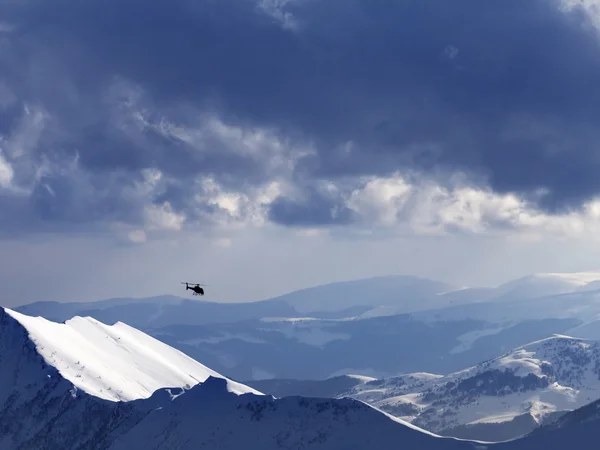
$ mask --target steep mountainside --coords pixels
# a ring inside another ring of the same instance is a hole
[[[0,308],[0,449],[91,448],[88,444],[101,441],[128,429],[160,403],[171,398],[170,392],[179,392],[211,377],[222,377],[233,392],[261,394],[253,389],[227,379],[174,349],[124,324],[119,324],[109,327],[90,318],[75,318],[65,324],[53,323],[41,318],[34,318]],[[119,401],[149,398],[154,393],[153,397],[141,403]],[[158,391],[165,387],[174,388],[170,391]]]
[[[46,363],[56,368],[62,377],[72,383],[76,388],[95,396],[109,400],[131,400],[148,397],[156,390],[163,387],[190,387],[205,380],[209,376],[222,376],[177,350],[121,322],[108,326],[92,318],[76,317],[61,324],[24,315],[11,310],[1,310],[8,330],[21,327],[26,330],[28,340],[34,344],[37,352]]]
[[[90,443],[104,437],[110,442],[110,434],[123,426],[128,429],[148,412],[134,407],[132,403],[121,403],[102,399],[88,394],[80,390],[69,381],[38,352],[38,347],[29,337],[27,330],[10,315],[0,308],[0,450],[32,449],[79,449],[96,448]]]

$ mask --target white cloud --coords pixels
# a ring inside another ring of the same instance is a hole
[[[372,178],[367,181],[362,188],[354,190],[351,194],[347,204],[349,208],[359,213],[364,220],[369,223],[377,223],[384,226],[389,226],[397,224],[398,218],[398,214],[405,204],[413,188],[400,176],[387,178]]]
[[[488,189],[479,188],[455,181],[452,187],[444,187],[431,181],[422,180],[413,183],[399,173],[389,177],[374,177],[352,180],[337,184],[330,180],[314,181],[320,190],[335,198],[341,198],[358,217],[357,231],[385,229],[403,234],[442,235],[457,231],[478,234],[490,233],[515,238],[515,233],[523,234],[522,239],[538,239],[539,233],[551,233],[561,236],[579,235],[595,228],[600,214],[600,206],[595,203],[588,204],[583,212],[555,216],[539,211],[513,194],[497,194]],[[268,213],[270,204],[281,194],[293,198],[301,195],[294,181],[294,170],[301,158],[315,153],[309,146],[299,147],[269,130],[228,124],[215,115],[199,115],[200,119],[194,124],[179,125],[165,116],[153,122],[146,118],[157,114],[141,107],[143,93],[137,89],[125,90],[123,105],[128,112],[126,116],[143,128],[151,128],[172,139],[176,139],[188,145],[191,152],[207,153],[215,151],[224,151],[254,160],[262,169],[265,180],[262,185],[245,185],[241,182],[237,189],[224,187],[214,176],[199,175],[192,190],[196,214],[204,227],[207,223],[224,230],[239,230],[249,227],[263,227],[269,224]],[[194,219],[188,219],[183,212],[175,213],[168,203],[162,206],[146,206],[146,216],[149,226],[166,230],[179,231],[185,222],[193,229]],[[148,169],[143,172],[145,180],[137,186],[140,201],[152,204],[151,199],[159,190],[166,177],[158,169]],[[303,235],[310,236],[316,230],[307,230]]]
[[[423,182],[411,185],[400,174],[391,177],[371,179],[349,195],[347,206],[360,215],[363,223],[376,227],[396,228],[404,232],[408,228],[415,234],[445,234],[457,229],[463,232],[478,234],[489,233],[511,235],[517,232],[528,233],[547,232],[562,236],[573,236],[598,229],[600,214],[600,201],[589,202],[582,211],[559,215],[551,215],[538,210],[513,194],[497,194],[490,190],[462,185],[446,188],[431,182]]]
[[[284,29],[295,30],[298,28],[298,23],[296,18],[288,11],[286,11],[286,6],[296,0],[259,0],[257,5],[262,11],[276,20]]]
[[[149,231],[181,232],[184,228],[194,230],[200,226],[225,231],[269,226],[269,207],[280,195],[301,199],[302,193],[295,170],[302,158],[316,155],[310,144],[299,144],[286,139],[273,130],[227,123],[218,116],[173,107],[176,116],[188,118],[185,122],[179,122],[152,109],[152,103],[141,88],[120,80],[112,86],[106,100],[115,106],[113,121],[137,143],[145,139],[143,131],[150,129],[183,143],[186,151],[203,155],[213,152],[227,152],[246,161],[251,160],[261,173],[250,182],[226,183],[217,176],[200,173],[185,186],[185,198],[180,202],[156,202],[169,182],[181,186],[182,182],[155,167],[147,167],[141,171],[141,181],[133,184],[119,184],[125,175],[116,172],[109,174],[108,188],[99,193],[95,191],[92,175],[79,166],[78,154],[71,160],[56,160],[44,155],[34,163],[30,156],[51,118],[43,109],[25,106],[19,125],[10,136],[4,136],[0,142],[0,187],[15,189],[15,178],[22,190],[30,192],[45,174],[57,174],[69,178],[75,185],[76,207],[83,208],[87,196],[115,195],[112,179],[122,199],[142,211],[143,223],[130,223],[116,233],[134,242],[145,242]],[[559,236],[577,236],[599,230],[600,200],[588,203],[582,211],[559,215],[544,213],[513,194],[500,194],[456,180],[448,187],[423,179],[416,181],[399,173],[391,176],[336,180],[305,180],[320,191],[353,211],[358,219],[357,223],[349,226],[351,232],[377,234],[379,230],[394,234],[441,235],[458,231],[462,233],[503,235],[514,239],[518,233],[526,240],[539,239],[540,234],[549,233]],[[303,236],[321,236],[328,233],[326,229],[308,229],[298,232]],[[342,149],[346,152],[354,151],[350,143]],[[52,185],[46,188],[52,193]]]
[[[567,12],[580,11],[584,13],[590,21],[593,31],[600,33],[600,0],[559,0],[559,4],[563,11]]]
[[[199,177],[198,181],[199,189],[195,198],[199,215],[215,225],[225,228],[234,228],[238,229],[248,226],[264,226],[267,222],[268,207],[284,190],[283,183],[276,181],[268,182],[262,186],[247,189],[243,192],[239,191],[229,191],[224,188],[212,177]],[[203,212],[206,205],[216,207],[217,211]]]
[[[43,109],[33,106],[24,105],[21,116],[16,125],[8,135],[0,134],[0,187],[7,188],[15,195],[28,195],[43,174],[47,172],[50,163],[46,157],[42,154],[42,160],[36,163],[33,154],[48,123],[50,117]],[[7,102],[12,103],[11,99],[6,97],[7,93],[4,89],[6,86],[0,82],[0,108],[7,106]]]
[[[147,205],[145,209],[146,227],[150,230],[162,230],[179,231],[181,230],[186,219],[184,215],[175,213],[172,208],[169,202],[166,202],[161,205]]]
[[[314,149],[307,147],[297,147],[270,130],[258,127],[250,128],[226,123],[216,116],[211,114],[204,115],[198,114],[201,118],[196,122],[186,125],[178,124],[164,116],[157,122],[149,122],[139,110],[132,113],[139,120],[140,126],[153,129],[166,137],[178,140],[188,145],[190,152],[200,154],[208,154],[216,152],[226,152],[240,157],[249,158],[260,164],[262,171],[266,174],[272,174],[291,173],[299,160],[304,157],[315,153]]]
[[[146,242],[147,236],[145,231],[140,229],[136,230],[134,230],[128,233],[128,236],[129,240],[135,243],[141,243]]]

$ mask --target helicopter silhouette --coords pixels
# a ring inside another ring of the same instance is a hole
[[[199,295],[203,296],[204,294],[204,290],[201,286],[207,286],[195,283],[182,282],[181,284],[185,284],[186,286],[186,292],[187,290],[191,290],[193,291],[193,295]],[[192,285],[192,287],[189,286]]]

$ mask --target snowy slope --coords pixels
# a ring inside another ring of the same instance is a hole
[[[104,449],[117,437],[126,432],[150,412],[184,393],[189,388],[210,377],[220,378],[231,395],[251,394],[264,398],[260,392],[226,378],[177,351],[137,330],[122,324],[107,326],[89,318],[75,318],[63,324],[26,316],[0,307],[0,450],[29,449]]]
[[[111,326],[103,324],[92,318],[76,317],[61,324],[49,321],[40,317],[31,317],[6,309],[6,313],[26,330],[37,351],[48,364],[56,368],[61,375],[79,389],[93,396],[114,401],[121,400],[125,401],[148,397],[159,388],[168,387],[190,387],[205,380],[210,376],[222,377],[223,376],[192,359],[181,352],[121,322]],[[230,388],[240,393],[251,392],[250,388],[229,380]]]
[[[532,426],[543,421],[547,416],[556,412],[574,410],[600,397],[600,342],[575,339],[564,336],[557,336],[529,344],[499,357],[462,371],[442,377],[430,377],[420,386],[406,383],[406,377],[367,383],[358,387],[352,396],[369,401],[374,405],[426,429],[440,433],[459,426],[487,423],[505,423],[526,415],[531,417]]]
[[[599,435],[598,431],[600,424],[600,401],[596,401],[566,414],[555,421],[536,430],[524,438],[492,446],[489,450],[561,450],[565,449],[582,450],[597,450],[599,446]]]
[[[39,354],[33,341],[29,338],[27,330],[4,310],[0,308],[0,450],[21,450],[94,448],[86,446],[85,442],[92,442],[100,436],[107,436],[129,420],[134,421],[127,429],[143,417],[147,411],[133,409],[127,404],[100,399],[79,391]]]
[[[151,413],[127,434],[116,441],[109,450],[134,450],[171,449],[186,450],[205,448],[224,450],[238,450],[244,448],[267,450],[283,449],[362,450],[367,448],[415,450],[473,450],[482,448],[479,444],[446,438],[442,438],[418,429],[358,401],[350,399],[326,399],[291,397],[280,399],[265,396],[259,397],[252,395],[235,396],[227,392],[225,383],[222,379],[210,378],[207,382],[192,389],[162,408]]]

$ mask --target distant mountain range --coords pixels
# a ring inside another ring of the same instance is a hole
[[[379,378],[417,371],[448,374],[528,343],[555,334],[569,334],[577,326],[581,337],[589,336],[592,325],[585,325],[600,317],[600,296],[597,272],[570,274],[539,274],[515,280],[495,288],[459,289],[444,283],[412,277],[383,277],[318,286],[260,302],[228,304],[169,296],[140,299],[117,299],[88,303],[64,303],[40,302],[16,308],[17,312],[61,322],[75,316],[92,316],[105,323],[125,322],[161,340],[195,358],[200,358],[217,370],[242,379],[290,378],[321,379],[348,373],[355,373]]]
[[[245,320],[271,318],[314,318],[318,319],[371,318],[377,316],[406,314],[445,315],[449,318],[466,315],[470,311],[478,318],[487,311],[494,314],[499,312],[508,314],[512,319],[530,319],[540,317],[575,317],[589,319],[591,314],[600,317],[600,271],[567,274],[537,274],[521,278],[493,288],[461,288],[442,282],[410,276],[389,276],[334,283],[304,289],[266,300],[256,302],[220,303],[173,296],[160,296],[148,298],[118,298],[94,302],[73,303],[37,302],[15,308],[17,312],[63,322],[76,315],[98,317],[110,324],[123,319],[131,325],[148,329],[176,325],[200,325],[218,323],[232,323]],[[577,308],[571,306],[575,301]]]
[[[322,379],[350,373],[381,378],[409,372],[423,371],[446,374],[494,357],[515,347],[557,333],[562,333],[583,323],[576,319],[548,319],[499,324],[469,319],[431,322],[415,319],[407,314],[360,320],[296,320],[292,319],[252,320],[237,323],[194,326],[174,325],[158,329],[144,331],[195,358],[201,359],[216,370],[230,374],[238,379],[298,378],[303,379]]]

